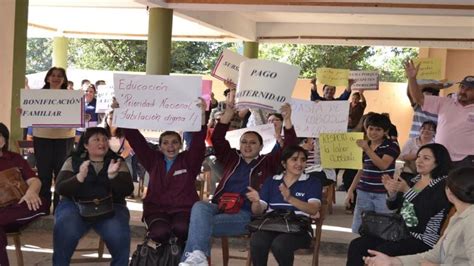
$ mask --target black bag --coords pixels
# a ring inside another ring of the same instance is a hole
[[[274,210],[274,211],[266,213],[262,215],[254,217],[253,220],[245,227],[251,232],[253,232],[261,230],[265,231],[269,231],[287,233],[312,232],[311,227],[311,219],[308,217],[300,215],[296,215],[293,211],[281,210]]]
[[[79,212],[82,217],[85,221],[92,222],[111,217],[114,215],[113,203],[113,199],[112,194],[108,196],[100,199],[86,200],[74,200],[75,204],[79,208]]]
[[[176,237],[171,237],[168,244],[152,244],[150,238],[146,237],[143,243],[137,245],[137,248],[133,254],[131,259],[130,266],[177,266],[180,262],[182,254],[182,248],[178,245]]]
[[[394,213],[377,213],[373,211],[363,211],[361,216],[362,218],[362,223],[359,229],[359,234],[363,236],[366,235],[380,238],[384,240],[393,241],[399,241],[410,237],[410,234],[403,218],[400,214]]]

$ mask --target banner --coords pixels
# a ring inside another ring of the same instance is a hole
[[[247,108],[260,108],[268,110],[279,110],[282,104],[289,101],[296,83],[300,69],[299,67],[273,61],[255,59],[251,59],[241,63],[236,94],[236,107],[240,109]]]
[[[212,81],[210,80],[202,80],[202,85],[201,96],[204,100],[205,101],[207,106],[206,110],[209,111],[211,102],[212,85]]]
[[[240,63],[245,62],[248,58],[232,51],[227,49],[225,49],[219,57],[214,68],[211,73],[211,76],[223,81],[230,79],[235,84],[238,80]]]
[[[121,108],[115,109],[114,116],[115,125],[119,127],[158,130],[199,131],[201,127],[202,115],[201,110],[197,105],[199,102],[198,97],[201,96],[202,86],[201,77],[189,76],[136,75],[120,74],[114,74],[114,86],[115,96]]]
[[[347,132],[349,109],[349,101],[322,101],[316,102],[296,99],[292,99],[291,104],[292,110],[291,119],[298,137],[319,137],[319,133],[338,133]]]
[[[111,110],[110,106],[111,106],[113,100],[114,94],[114,87],[111,85],[99,85],[97,89],[96,102],[96,113],[106,113]]]
[[[356,140],[363,139],[363,132],[355,132],[353,133],[325,134],[321,134],[319,139],[320,145],[321,164],[323,168],[356,169],[362,169],[362,149],[356,144]]]
[[[353,71],[351,70],[349,75],[349,79],[355,79],[355,83],[351,86],[352,90],[378,90],[379,88],[379,75],[378,71]]]
[[[274,147],[276,143],[275,134],[275,129],[273,124],[266,124],[253,127],[229,131],[226,134],[225,138],[229,142],[231,147],[238,149],[240,148],[240,138],[245,132],[250,131],[255,131],[259,133],[262,137],[264,146],[260,154],[266,154],[271,152]]]
[[[419,63],[420,65],[416,79],[430,79],[439,80],[443,78],[441,72],[441,59],[437,58],[418,58],[413,60],[416,67]]]
[[[67,128],[84,127],[84,113],[83,115],[84,106],[83,91],[59,90],[53,89],[27,90],[22,89],[20,95],[21,99],[20,106],[22,110],[21,117],[21,127],[25,128],[29,126],[38,127],[52,127]]]
[[[323,68],[318,68],[316,72],[316,76],[319,83],[327,85],[336,86],[348,86],[349,70],[347,69],[343,69]]]

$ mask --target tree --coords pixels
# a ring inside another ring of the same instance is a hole
[[[27,40],[26,67],[26,74],[30,74],[48,70],[52,65],[52,40],[43,38],[32,38]]]

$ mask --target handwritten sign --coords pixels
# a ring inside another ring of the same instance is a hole
[[[202,86],[201,77],[189,76],[175,76],[141,75],[114,74],[114,86],[115,96],[120,106],[114,113],[114,117],[115,125],[119,127],[158,130],[167,130],[200,131],[202,115],[200,109],[196,104],[200,102],[197,98],[201,95]]]
[[[355,80],[355,82],[352,86],[352,90],[362,90],[360,89],[369,90],[378,90],[379,88],[379,73],[376,71],[350,71],[349,78]]]
[[[21,117],[21,127],[25,128],[29,126],[38,127],[84,127],[84,122],[83,111],[84,107],[83,92],[81,91],[44,89],[40,90],[21,90],[20,97],[21,97],[21,101],[20,105],[22,110]]]
[[[319,139],[320,143],[321,163],[323,168],[333,168],[356,169],[362,169],[362,149],[356,144],[356,140],[363,139],[363,132],[356,132],[354,133],[325,134],[321,134]]]
[[[240,68],[239,77],[236,94],[236,108],[259,108],[269,110],[278,110],[282,104],[289,101],[291,96],[299,74],[300,68],[295,66],[273,61],[255,59],[251,59],[241,63]]]
[[[248,59],[248,58],[232,51],[227,49],[225,49],[219,57],[215,66],[210,75],[222,81],[229,79],[233,82],[237,82],[239,74],[239,68],[240,64]]]
[[[105,113],[111,110],[110,106],[111,106],[113,100],[114,94],[114,90],[113,86],[109,85],[99,85],[97,89],[96,102],[96,113]]]
[[[243,134],[248,131],[255,131],[259,133],[262,137],[264,146],[260,154],[265,154],[270,153],[276,144],[274,124],[266,124],[253,127],[229,131],[227,132],[225,137],[228,142],[232,148],[240,149],[240,139]]]
[[[438,80],[442,79],[441,68],[441,59],[437,58],[418,58],[414,60],[415,65],[421,64],[417,75],[417,79],[431,79]]]
[[[345,101],[321,101],[316,103],[311,101],[292,99],[291,103],[292,109],[291,117],[296,133],[298,137],[319,137],[320,133],[338,133],[347,132],[349,108],[349,102]]]
[[[206,107],[207,112],[210,108],[211,99],[212,87],[212,81],[210,80],[202,80],[202,85],[201,96],[204,100],[206,103],[207,109]]]
[[[316,72],[316,74],[318,81],[319,82],[323,84],[334,86],[348,86],[349,71],[348,69],[344,69],[322,68],[318,68]]]

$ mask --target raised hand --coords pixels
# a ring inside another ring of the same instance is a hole
[[[109,165],[107,173],[108,173],[108,178],[111,179],[115,178],[118,174],[119,169],[121,164],[121,160],[118,160],[112,159]]]
[[[415,78],[415,80],[420,67],[420,64],[419,64],[415,66],[413,60],[407,60],[404,65],[405,71],[407,78]]]
[[[89,168],[90,162],[90,160],[86,160],[80,165],[79,169],[79,173],[76,174],[77,181],[78,180],[82,184],[87,176]]]
[[[282,195],[284,200],[288,203],[291,198],[292,197],[289,189],[284,183],[282,183],[279,185],[279,189]]]
[[[246,193],[246,197],[253,203],[256,203],[260,201],[259,193],[253,188],[249,186],[247,187],[249,191]]]
[[[290,119],[291,117],[291,111],[292,113],[291,105],[289,103],[285,103],[281,106],[280,111],[281,115],[283,116],[284,120]]]
[[[367,149],[369,149],[369,146],[367,141],[366,140],[358,139],[360,140],[356,140],[356,144],[365,151]]]

